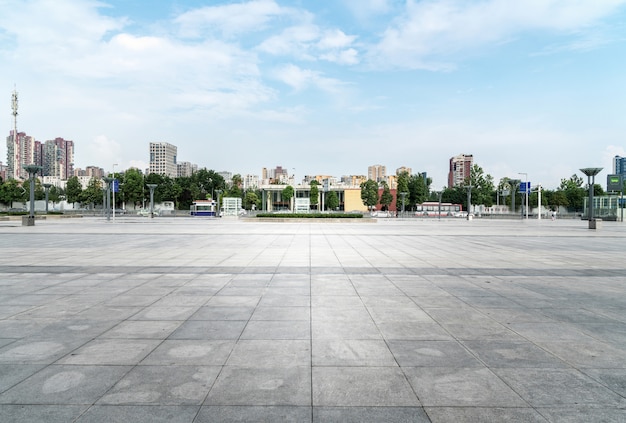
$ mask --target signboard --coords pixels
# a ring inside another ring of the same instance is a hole
[[[519,189],[520,193],[530,193],[531,189],[531,183],[529,182],[522,182],[520,183],[520,187]]]
[[[614,174],[609,174],[611,175],[607,175],[607,191],[621,192],[622,190],[622,185],[623,177],[622,175]]]
[[[113,192],[119,192],[119,181],[116,179],[114,179],[113,182]]]

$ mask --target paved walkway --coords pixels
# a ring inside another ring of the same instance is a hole
[[[115,224],[96,218],[37,221],[35,227],[22,227],[20,222],[0,221],[0,422],[220,422],[224,421],[311,422],[625,422],[626,412],[626,224],[606,222],[601,230],[588,230],[585,221],[381,220],[376,223],[323,223],[313,222],[263,223],[223,219],[119,217]]]

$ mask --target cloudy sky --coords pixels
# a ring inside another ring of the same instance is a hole
[[[200,167],[243,174],[260,174],[262,167],[284,166],[300,177],[315,174],[335,175],[366,174],[368,165],[384,164],[390,174],[403,165],[430,175],[435,189],[446,184],[449,157],[460,154],[473,154],[476,163],[497,180],[527,172],[529,180],[551,189],[583,167],[605,167],[599,178],[603,185],[614,155],[626,155],[626,0],[207,0],[0,0],[0,95],[5,97],[0,129],[7,136],[12,128],[11,94],[15,87],[19,95],[18,129],[42,141],[59,137],[76,141],[76,167],[99,166],[108,170],[147,166],[149,141],[165,141],[178,146],[178,160],[196,162]],[[0,159],[6,163],[6,144],[1,142]]]

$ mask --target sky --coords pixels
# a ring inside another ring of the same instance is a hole
[[[188,161],[216,171],[260,175],[262,168],[286,167],[299,180],[306,175],[366,175],[368,165],[385,165],[389,175],[402,165],[431,176],[433,190],[446,186],[450,157],[472,153],[475,163],[498,182],[502,177],[517,178],[552,189],[584,167],[604,167],[595,181],[604,185],[615,155],[626,156],[626,0],[234,0],[0,0],[0,97],[5,110],[0,115],[0,131],[8,136],[13,126],[11,94],[18,91],[18,130],[43,141],[60,137],[75,141],[75,167],[95,166],[118,171],[131,167],[148,168],[150,142],[168,142],[178,147],[178,161]],[[6,142],[1,142],[0,160],[6,163]]]

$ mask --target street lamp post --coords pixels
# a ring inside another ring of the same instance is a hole
[[[117,164],[113,164],[112,167],[112,179],[113,177],[111,191],[112,189],[112,200],[113,206],[112,204],[113,216],[113,223],[115,223],[115,209],[116,205],[115,200],[115,166],[117,166]]]
[[[588,213],[588,229],[597,229],[596,222],[593,217],[593,198],[594,190],[595,176],[604,168],[584,168],[579,170],[588,177]]]
[[[438,219],[441,220],[441,208],[442,200],[443,190],[442,190],[438,192],[438,198],[439,202],[438,207]],[[469,217],[469,213],[468,211],[468,215]]]
[[[510,181],[509,179],[509,184],[511,191],[511,211],[514,215],[515,213],[515,200],[517,188],[520,184],[520,180],[515,179],[511,179]]]
[[[48,207],[49,191],[52,186],[53,185],[49,183],[45,183],[43,184],[45,191],[45,209],[46,215],[48,212]]]
[[[525,219],[528,220],[528,194],[529,190],[528,181],[528,174],[526,173],[520,172],[519,175],[524,175],[525,177],[525,190],[524,188],[525,194]]]
[[[471,204],[471,193],[472,185],[468,185],[467,187],[466,185],[467,193],[467,209],[468,207],[467,214],[467,220],[471,220],[470,212]]]
[[[106,211],[107,221],[110,221],[110,190],[112,189],[113,179],[114,178],[108,177],[104,177],[103,179],[107,185],[106,190],[105,204],[103,204],[103,208],[104,207]]]
[[[36,173],[43,168],[34,164],[29,165],[24,165],[23,169],[27,171],[29,175],[30,188],[29,197],[29,215],[22,218],[22,226],[35,226],[34,205],[34,201],[35,181]]]
[[[159,185],[155,184],[146,184],[148,187],[150,191],[150,217],[153,218],[154,216],[154,192],[155,188]]]
[[[400,192],[400,194],[402,198],[402,215],[404,218],[405,210],[405,198],[407,194],[407,192]]]
[[[220,195],[222,192],[223,191],[219,189],[215,190],[215,191],[217,195],[217,200],[216,207],[217,205],[216,212],[216,217],[221,217],[220,208]]]

